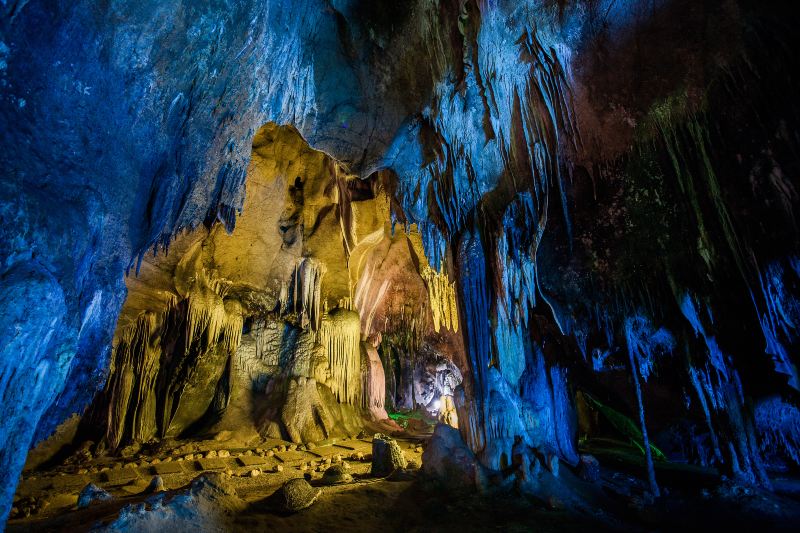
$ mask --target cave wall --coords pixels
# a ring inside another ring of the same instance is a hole
[[[195,231],[232,232],[245,201],[245,181],[256,131],[266,123],[293,125],[310,146],[328,154],[351,175],[366,178],[381,169],[395,176],[388,190],[392,223],[418,232],[429,266],[456,284],[458,324],[463,353],[452,354],[465,378],[458,403],[461,434],[487,465],[497,467],[515,437],[568,461],[574,460],[571,388],[580,386],[639,421],[645,435],[648,424],[668,426],[670,414],[655,407],[668,389],[686,391],[667,403],[671,412],[696,420],[713,436],[715,461],[740,479],[766,484],[760,457],[773,441],[796,456],[796,435],[767,433],[763,419],[796,417],[797,229],[796,221],[797,67],[787,5],[744,1],[562,2],[465,1],[365,2],[359,1],[53,2],[4,3],[0,17],[2,170],[0,388],[9,408],[0,422],[0,467],[4,517],[27,449],[74,412],[81,412],[106,381],[114,330],[143,319],[124,310],[126,270],[146,272],[145,253],[167,246],[190,249]],[[359,279],[337,273],[337,300],[349,298]],[[291,210],[283,214],[288,238],[299,220]],[[151,292],[149,298],[171,305],[170,295]],[[240,247],[218,250],[239,258]]]

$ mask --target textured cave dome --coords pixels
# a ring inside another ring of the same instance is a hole
[[[357,0],[108,2],[3,2],[0,19],[0,391],[5,404],[0,420],[0,518],[11,528],[63,514],[70,499],[91,481],[117,499],[123,492],[144,498],[143,476],[160,475],[171,492],[163,509],[142,519],[152,525],[179,517],[212,523],[217,495],[234,518],[250,509],[245,487],[276,490],[280,476],[315,474],[339,455],[367,457],[372,434],[396,467],[406,453],[432,479],[450,478],[447,490],[476,490],[487,498],[514,490],[578,517],[610,527],[683,527],[692,520],[784,527],[796,522],[800,447],[800,317],[798,37],[789,3],[740,0],[616,2],[612,0]],[[124,529],[138,516],[128,509],[106,525]],[[223,477],[189,482],[219,462]],[[414,468],[399,468],[393,478],[411,484]],[[370,469],[354,458],[353,480]],[[708,518],[697,518],[694,505],[708,505]]]

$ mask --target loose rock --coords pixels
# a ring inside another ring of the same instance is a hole
[[[89,507],[92,503],[102,501],[109,501],[114,498],[111,494],[92,483],[89,483],[81,492],[78,498],[77,507],[80,509]]]
[[[289,512],[296,512],[309,507],[314,503],[321,493],[321,490],[315,489],[304,479],[298,479],[288,480],[281,488],[281,493],[283,501],[283,508]]]
[[[386,476],[392,473],[396,468],[406,468],[406,460],[400,447],[394,439],[382,434],[375,434],[372,443],[372,455],[373,459],[371,469],[372,476]]]

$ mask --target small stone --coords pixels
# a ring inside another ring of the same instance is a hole
[[[287,451],[287,447],[285,445],[281,445],[278,447],[278,451],[281,452],[285,452]]]
[[[77,471],[78,476],[79,475],[83,475],[88,474],[88,470],[84,468],[82,468]],[[33,479],[32,477],[31,479]]]
[[[423,451],[424,451],[422,446],[416,446],[414,450],[417,453],[423,453]]]
[[[208,451],[205,455],[205,458],[216,458],[218,455],[216,451],[214,450],[210,450],[212,451]]]
[[[161,462],[162,461],[158,458],[154,458],[151,463],[153,465],[160,464]]]
[[[310,443],[306,443],[306,447],[308,450],[312,450],[316,448],[316,444],[313,442],[308,442]]]
[[[184,458],[186,461],[190,461],[194,459],[194,455],[192,454],[188,454],[184,456]]]
[[[306,449],[306,447],[305,446],[301,444],[302,445],[298,445],[297,448],[298,451],[305,451]]]
[[[179,457],[174,460],[177,462],[183,462],[184,460],[184,458],[183,457]]]
[[[283,470],[283,466],[279,464],[277,465],[275,465],[273,471],[277,473],[282,472]]]
[[[226,471],[225,469],[225,474],[229,476],[233,476],[234,474],[233,470],[231,469],[227,469]]]
[[[342,456],[339,454],[337,454],[333,456],[332,461],[334,463],[338,463],[342,461]]]
[[[288,451],[295,451],[297,448],[296,444],[290,444],[287,448]]]
[[[254,469],[249,472],[249,476],[253,478],[258,477],[261,473],[262,472],[258,469]]]
[[[273,457],[275,455],[274,451],[270,450],[266,452],[266,457]]]
[[[220,450],[217,455],[219,456],[217,457],[223,458],[230,457],[230,452],[227,450]]]
[[[247,450],[244,454],[245,456],[249,456],[248,457],[253,455],[253,451],[251,450]]]
[[[164,463],[168,463],[173,461],[173,458],[170,456],[166,457],[165,457],[162,462]]]
[[[145,493],[151,494],[153,493],[162,492],[166,490],[166,488],[162,477],[156,474],[151,480],[148,486],[145,490]]]
[[[330,465],[331,463],[332,462],[330,457],[326,457],[324,460],[324,462],[326,465]]]

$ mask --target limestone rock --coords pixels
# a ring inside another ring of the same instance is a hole
[[[579,460],[577,470],[579,477],[584,480],[592,483],[597,482],[600,478],[600,465],[598,460],[594,456],[586,454],[581,454]]]
[[[319,394],[316,380],[311,378],[297,377],[290,382],[285,402],[281,414],[281,421],[291,440],[297,442],[324,440],[333,429],[334,421],[328,409]],[[281,451],[285,451],[287,447],[283,446]]]
[[[382,434],[375,434],[372,443],[372,462],[371,473],[375,476],[386,476],[392,473],[396,468],[406,468],[406,460],[402,451],[399,445],[394,439]]]
[[[353,481],[352,475],[346,472],[345,468],[341,465],[337,464],[326,469],[321,480],[322,484],[327,485],[333,485],[349,483]]]
[[[422,456],[422,469],[425,474],[437,479],[451,489],[460,490],[470,490],[480,485],[485,477],[481,466],[474,454],[464,443],[458,430],[446,424],[438,424]]]
[[[89,507],[92,503],[102,501],[109,501],[113,499],[112,495],[106,491],[92,483],[89,483],[79,494],[77,506],[80,509]]]
[[[280,490],[283,501],[282,501],[284,510],[291,512],[296,512],[309,507],[314,503],[321,493],[321,490],[313,488],[305,479],[298,479],[288,480]]]
[[[158,475],[153,477],[147,488],[145,490],[146,493],[153,493],[162,492],[166,490],[166,488],[162,477]]]

